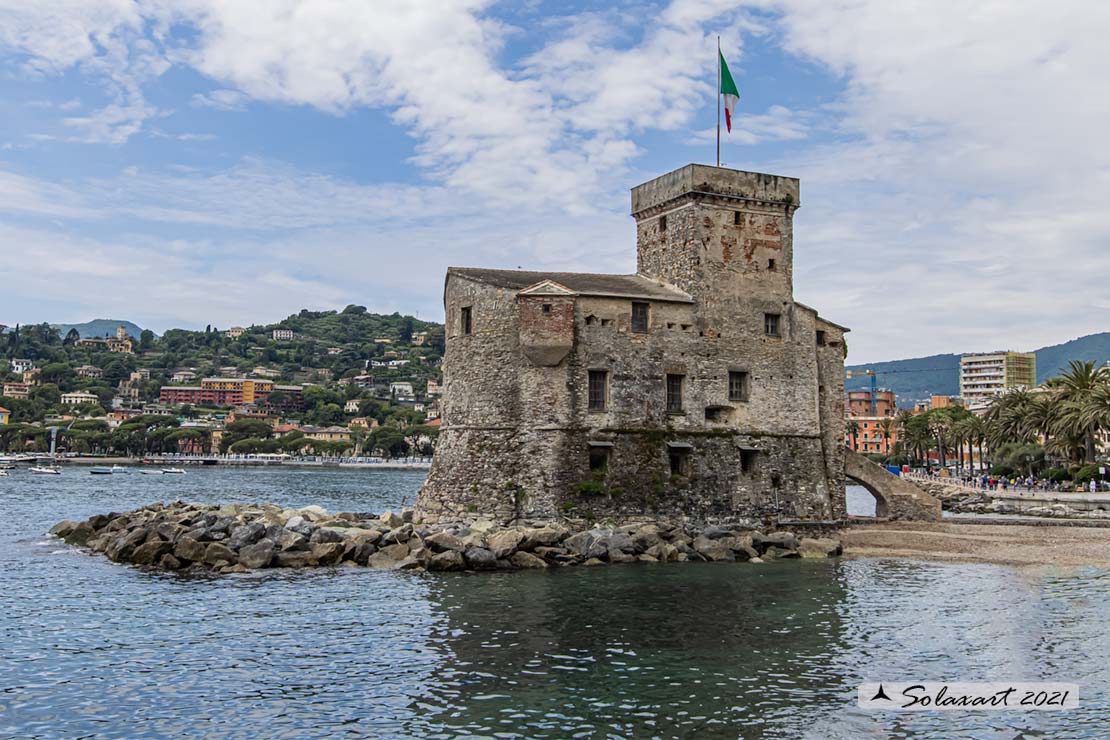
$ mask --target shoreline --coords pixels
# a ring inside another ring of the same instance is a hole
[[[952,562],[989,563],[1022,567],[1037,566],[1070,567],[1089,566],[1110,569],[1110,528],[1089,526],[1046,526],[1042,524],[942,522],[892,522],[854,523],[840,531],[845,557],[895,557]]]

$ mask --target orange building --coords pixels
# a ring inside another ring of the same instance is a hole
[[[890,455],[899,438],[899,426],[894,417],[897,412],[896,395],[891,391],[876,391],[873,411],[872,394],[869,389],[848,392],[845,407],[846,428],[845,433],[845,445],[857,452]]]

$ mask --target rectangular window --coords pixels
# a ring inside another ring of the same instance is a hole
[[[826,342],[826,332],[822,330],[816,330],[816,342],[818,346],[825,346]]]
[[[552,304],[542,304],[542,313],[545,314],[550,314],[552,309]]]
[[[632,302],[632,309],[631,331],[637,333],[645,333],[648,331],[649,319],[649,304],[645,302]]]
[[[590,447],[589,454],[589,462],[590,470],[596,472],[606,472],[608,468],[610,453],[610,449],[606,447]]]
[[[460,308],[460,329],[462,334],[467,335],[472,334],[472,307],[468,306]]]
[[[757,453],[755,450],[745,449],[741,449],[741,468],[742,472],[752,472],[755,466]]]
[[[588,370],[588,407],[589,411],[605,411],[607,404],[607,384],[608,372],[604,370]]]
[[[738,211],[734,213],[734,225],[742,225],[742,214]]]
[[[768,313],[764,315],[764,329],[765,335],[777,337],[780,336],[780,315]]]
[[[669,463],[671,475],[688,475],[689,450],[681,448],[671,448],[669,451]]]
[[[774,258],[770,258],[769,260],[768,258],[768,270],[771,271],[775,271],[776,267],[776,261]]]
[[[667,219],[666,215],[661,215],[659,218],[658,225],[660,233],[664,235],[667,229]]]
[[[684,376],[677,374],[666,374],[666,408],[668,413],[681,413],[683,410],[683,392]]]
[[[745,402],[749,400],[749,373],[741,371],[730,371],[728,378],[728,396],[730,401]]]

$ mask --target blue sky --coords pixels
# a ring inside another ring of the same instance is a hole
[[[850,360],[862,362],[945,351],[1033,348],[1108,328],[1110,149],[1101,143],[1110,122],[1102,40],[1110,29],[1110,10],[1100,4],[917,2],[894,0],[682,0],[601,4],[320,0],[168,0],[35,3],[0,2],[0,323],[125,318],[155,329],[269,322],[298,311],[358,304],[439,320],[443,271],[449,264],[617,272],[635,270],[628,188],[689,161],[712,162],[716,33],[743,95],[738,126],[721,151],[725,165],[802,177],[803,196],[795,227],[796,296],[852,329]]]

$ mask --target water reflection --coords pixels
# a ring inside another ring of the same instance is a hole
[[[123,508],[158,498],[269,500],[371,510],[388,509],[419,486],[419,476],[353,473],[239,475],[222,471],[192,478],[192,492],[163,497],[145,481],[86,490],[75,480],[21,486],[2,479],[0,514],[7,525],[0,533],[0,645],[0,736],[300,736],[443,737],[466,733],[512,737],[620,736],[701,737],[1098,737],[1106,724],[1110,629],[1101,617],[1110,605],[1110,576],[1098,570],[1054,571],[881,559],[730,565],[666,565],[568,569],[545,573],[431,576],[351,569],[266,573],[230,578],[186,578],[146,573],[78,553],[40,535],[60,516]],[[1081,683],[1081,710],[1070,712],[882,715],[855,709],[855,688],[861,681],[909,679],[1063,680]]]

